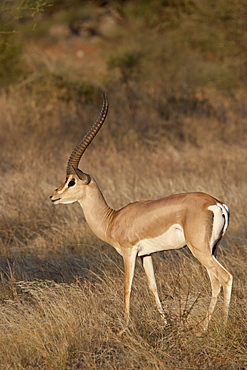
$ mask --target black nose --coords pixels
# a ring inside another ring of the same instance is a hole
[[[51,200],[52,196],[52,194],[50,197]]]

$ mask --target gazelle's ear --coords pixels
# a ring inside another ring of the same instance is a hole
[[[77,168],[73,167],[74,170],[76,174],[83,183],[85,185],[89,184],[91,180],[91,179],[90,175],[84,173],[84,172]]]

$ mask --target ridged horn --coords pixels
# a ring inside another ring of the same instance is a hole
[[[87,148],[102,126],[104,122],[107,115],[108,109],[108,105],[109,105],[107,96],[103,93],[103,103],[101,111],[99,115],[92,125],[88,131],[78,143],[72,152],[69,158],[67,166],[66,173],[67,175],[76,174],[74,168],[78,168],[79,162],[83,154]]]

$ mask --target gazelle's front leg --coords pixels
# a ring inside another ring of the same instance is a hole
[[[146,256],[142,256],[141,259],[143,267],[145,271],[148,283],[149,288],[153,295],[155,299],[156,304],[159,312],[162,318],[165,325],[167,324],[167,321],[165,317],[165,314],[162,307],[158,294],[156,282],[153,265],[151,254]]]
[[[121,335],[127,328],[129,324],[130,313],[130,298],[132,283],[134,275],[135,263],[137,254],[137,250],[133,249],[129,249],[127,250],[126,250],[123,256],[124,264],[124,315],[125,323],[124,328],[117,334]]]

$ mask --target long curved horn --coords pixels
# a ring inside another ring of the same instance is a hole
[[[74,168],[78,169],[78,165],[81,158],[83,154],[103,124],[107,115],[108,109],[108,105],[109,105],[107,96],[103,93],[103,103],[101,111],[98,117],[94,122],[88,131],[85,135],[78,143],[72,152],[69,158],[66,171],[67,175],[73,174],[77,174],[76,173]]]

